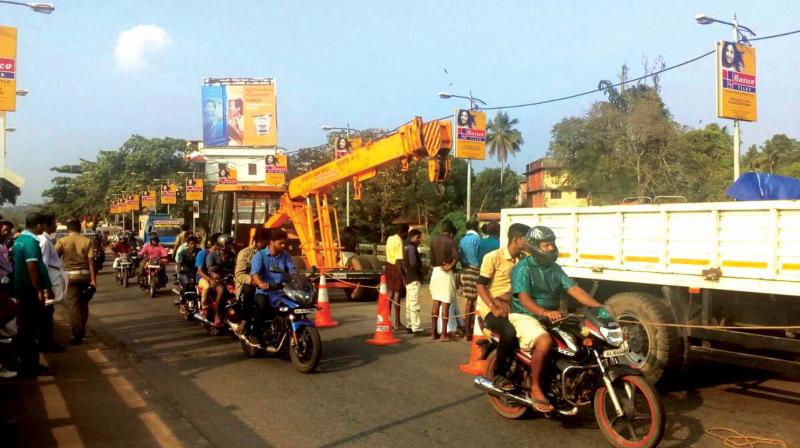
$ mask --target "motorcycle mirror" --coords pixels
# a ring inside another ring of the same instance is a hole
[[[319,271],[317,267],[318,266],[312,266],[311,273],[313,274],[317,274]]]

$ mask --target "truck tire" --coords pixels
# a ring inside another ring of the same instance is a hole
[[[377,299],[378,295],[378,291],[373,287],[377,285],[364,284],[363,287],[359,281],[359,285],[352,289],[348,288],[344,289],[345,294],[348,300],[353,301],[372,301]],[[348,260],[347,267],[357,271],[367,271],[374,270],[374,268],[366,256],[355,255]]]
[[[620,322],[623,331],[628,337],[628,343],[631,349],[629,359],[639,367],[651,384],[655,384],[665,372],[680,372],[683,367],[684,359],[681,339],[677,328],[646,324],[646,322],[659,323],[675,323],[666,304],[658,297],[642,292],[624,292],[613,295],[605,304],[618,320],[630,322]]]

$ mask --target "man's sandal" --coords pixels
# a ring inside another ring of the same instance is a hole
[[[540,412],[545,413],[549,413],[554,411],[554,408],[551,403],[547,400],[542,400],[532,399],[534,409]]]
[[[515,385],[503,375],[496,375],[493,379],[493,385],[499,389],[505,392],[509,392],[515,389]]]

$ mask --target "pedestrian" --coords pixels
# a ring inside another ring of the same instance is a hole
[[[477,231],[479,226],[478,220],[472,218],[465,223],[466,233],[459,242],[459,247],[460,259],[462,267],[461,274],[462,293],[466,301],[465,308],[466,319],[465,326],[465,339],[471,342],[474,322],[474,315],[477,297],[476,284],[479,276],[480,262],[478,255],[478,251],[481,240],[481,238]]]
[[[50,214],[44,215],[45,223],[45,227],[42,233],[38,237],[43,261],[47,267],[49,277],[54,297],[52,301],[48,301],[40,316],[38,339],[40,351],[48,353],[55,353],[64,351],[64,347],[59,344],[54,340],[53,329],[54,302],[63,300],[66,286],[62,272],[62,263],[55,249],[52,236],[55,232],[57,227],[55,215]]]
[[[421,324],[420,317],[420,308],[419,297],[420,289],[426,274],[418,249],[422,235],[420,230],[416,229],[412,229],[408,234],[408,241],[404,248],[403,257],[402,262],[406,293],[406,321],[409,328],[408,331],[415,336],[425,336],[426,334]]]
[[[354,228],[350,226],[346,226],[343,231],[343,234],[341,238],[342,251],[341,256],[341,267],[346,267],[348,260],[357,254],[358,250],[358,244],[359,242],[358,237]]]
[[[249,316],[253,306],[253,302],[255,291],[251,274],[252,262],[253,256],[261,250],[266,248],[269,242],[270,230],[262,227],[257,229],[249,246],[243,249],[237,254],[234,272],[234,278],[236,290],[236,298],[242,301],[243,307],[245,311],[240,322],[237,326],[236,333],[241,334],[246,327]]]
[[[397,232],[389,237],[386,242],[386,260],[384,266],[385,278],[390,300],[393,304],[390,307],[390,320],[391,318],[391,310],[394,309],[395,323],[395,328],[398,330],[408,329],[401,324],[400,315],[400,303],[405,291],[405,282],[402,275],[401,268],[401,264],[403,261],[403,247],[404,241],[408,234],[409,228],[409,224],[403,224],[398,228]]]
[[[56,244],[56,250],[62,260],[64,269],[67,276],[67,289],[64,304],[69,309],[71,328],[71,344],[76,345],[81,344],[86,332],[86,326],[89,315],[89,302],[93,296],[97,286],[96,279],[97,273],[95,264],[93,260],[95,247],[93,241],[80,234],[81,226],[77,219],[71,219],[67,221],[68,235],[58,240]]]
[[[482,263],[482,261],[486,254],[500,248],[499,236],[500,234],[500,226],[498,222],[490,222],[484,225],[484,231],[485,237],[480,242],[478,249],[478,258]]]
[[[42,233],[45,223],[44,216],[36,211],[26,215],[25,228],[15,240],[13,245],[14,293],[20,305],[18,333],[17,338],[20,363],[20,375],[29,376],[51,375],[52,371],[47,367],[39,364],[39,351],[36,340],[36,333],[40,314],[46,300],[52,296],[50,281],[46,266],[42,259],[42,253],[37,236]]]
[[[0,221],[0,339],[4,339],[8,341],[17,334],[16,319],[19,313],[19,304],[11,298],[13,293],[11,276],[13,275],[13,269],[8,246],[10,244],[11,230],[13,230],[13,224],[7,221]],[[0,364],[0,378],[5,379],[16,377],[18,373],[5,367],[4,365]]]
[[[449,324],[449,305],[455,301],[455,279],[453,270],[455,265],[459,260],[459,253],[453,238],[456,232],[456,228],[450,220],[446,219],[441,222],[441,232],[431,242],[430,248],[432,272],[429,289],[433,301],[432,316],[432,338],[446,342],[450,340],[448,324]],[[441,316],[442,326],[440,334],[437,328],[438,318]]]

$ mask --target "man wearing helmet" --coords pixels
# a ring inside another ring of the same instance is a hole
[[[166,273],[165,268],[168,262],[168,255],[166,249],[159,244],[159,238],[157,232],[152,232],[150,235],[150,243],[143,246],[138,255],[142,259],[141,266],[143,269],[146,265],[148,260],[152,258],[158,258],[161,266],[159,273],[159,277],[162,282],[166,283]]]
[[[215,291],[215,298],[217,305],[217,310],[224,309],[225,292],[226,286],[224,278],[234,273],[236,258],[236,254],[234,249],[233,238],[227,234],[222,234],[217,237],[215,244],[218,250],[208,253],[206,259],[206,267],[211,277],[217,280],[213,286]],[[222,327],[221,313],[216,313],[214,321],[214,325],[218,327]]]
[[[531,394],[535,409],[541,412],[550,412],[554,409],[545,396],[541,388],[541,373],[552,343],[551,338],[538,319],[543,318],[554,320],[560,318],[559,306],[561,293],[565,291],[586,307],[597,307],[601,305],[570,278],[556,262],[558,258],[558,250],[555,242],[556,236],[550,228],[543,226],[535,226],[528,232],[527,239],[529,255],[517,264],[512,271],[512,289],[513,297],[509,320],[515,328],[521,349],[532,352]]]

